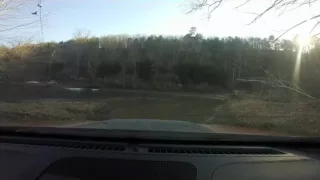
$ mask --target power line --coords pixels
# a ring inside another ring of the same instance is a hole
[[[43,30],[42,15],[42,9],[41,0],[39,0],[39,4],[37,5],[39,8],[39,14],[40,26],[41,30],[42,40],[44,43],[44,34]]]

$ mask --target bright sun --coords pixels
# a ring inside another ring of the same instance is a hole
[[[305,46],[309,45],[310,42],[310,38],[309,34],[301,34],[297,36],[297,43],[301,46]]]

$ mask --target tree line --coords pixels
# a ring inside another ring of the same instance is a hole
[[[263,38],[249,37],[251,38],[229,37],[224,38],[212,37],[206,38],[196,32],[196,28],[192,27],[188,33],[182,37],[156,36],[127,36],[123,35],[98,37],[91,37],[87,32],[79,32],[75,34],[73,39],[63,42],[38,43],[34,44],[30,42],[17,43],[9,47],[4,45],[0,49],[0,76],[2,80],[16,81],[37,80],[56,80],[62,82],[84,81],[105,86],[114,86],[126,88],[133,88],[154,87],[158,88],[191,87],[196,87],[200,86],[206,88],[213,87],[231,90],[238,88],[259,91],[266,87],[274,84],[263,85],[262,80],[273,78],[273,81],[292,82],[295,67],[297,63],[297,55],[301,56],[301,63],[299,67],[299,88],[303,89],[312,94],[317,94],[317,84],[319,84],[320,57],[320,41],[314,38],[311,44],[300,51],[296,38],[292,40],[275,40],[274,36]],[[249,81],[254,79],[259,81],[260,86],[255,86]]]

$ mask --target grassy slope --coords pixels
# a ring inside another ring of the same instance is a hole
[[[228,124],[246,127],[251,127],[261,129],[274,131],[279,132],[295,135],[320,135],[320,103],[315,101],[311,102],[275,102],[267,101],[256,99],[244,99],[242,100],[230,100],[221,106],[216,109],[216,115],[214,123],[223,124]]]

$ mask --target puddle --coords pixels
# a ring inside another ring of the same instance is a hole
[[[99,91],[99,89],[89,88],[65,88],[65,89],[75,92],[79,92],[88,91],[95,92]]]

